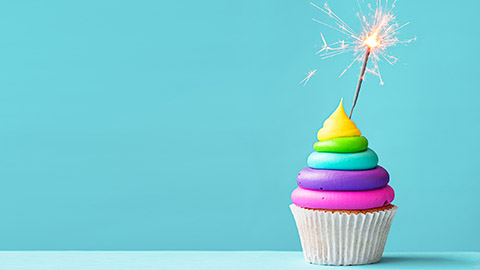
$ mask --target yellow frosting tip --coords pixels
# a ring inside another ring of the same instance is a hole
[[[341,98],[340,102],[337,108],[336,109],[329,118],[332,118],[333,115],[342,114],[343,114],[342,117],[343,119],[343,115],[347,116],[348,119],[348,117],[345,112],[343,105],[343,98]]]
[[[362,133],[358,129],[353,121],[351,121],[345,112],[343,105],[343,98],[342,98],[337,108],[332,114],[324,123],[322,128],[318,132],[317,137],[319,141],[322,141],[340,137],[347,137],[360,136]]]

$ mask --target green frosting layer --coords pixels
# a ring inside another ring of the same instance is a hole
[[[357,136],[355,137],[341,137],[328,140],[324,141],[319,141],[314,144],[315,151],[320,152],[330,152],[345,153],[349,153],[360,152],[366,150],[368,146],[368,142],[366,138],[362,136]]]

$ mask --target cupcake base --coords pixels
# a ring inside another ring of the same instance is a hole
[[[383,207],[364,210],[339,210],[313,209],[303,208],[292,204],[290,207],[295,219],[299,233],[305,259],[308,263],[328,265],[354,265],[369,264],[377,262],[381,259],[383,253],[389,230],[398,207],[392,204]]]

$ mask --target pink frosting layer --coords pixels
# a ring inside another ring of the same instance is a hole
[[[319,209],[344,210],[361,210],[375,208],[385,206],[391,203],[395,196],[393,189],[389,185],[378,189],[362,191],[332,191],[310,190],[299,187],[294,190],[291,195],[292,201],[295,205],[306,208]]]

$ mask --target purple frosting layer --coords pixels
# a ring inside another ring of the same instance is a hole
[[[345,170],[337,170],[315,169],[308,167],[300,171],[297,178],[297,182],[300,187],[315,190],[347,191],[353,191],[377,189],[386,186],[389,181],[389,174],[383,167],[378,166],[373,169],[367,170],[353,170],[349,171]]]

